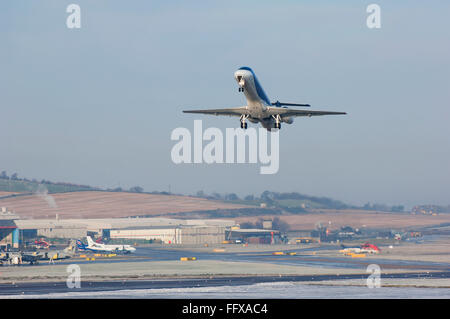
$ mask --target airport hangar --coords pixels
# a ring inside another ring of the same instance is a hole
[[[19,217],[11,212],[7,211],[5,207],[2,207],[0,211],[0,248],[11,246],[9,247],[19,248],[19,230],[15,222]]]
[[[79,238],[84,240],[86,236],[107,238],[114,240],[144,240],[160,242],[168,244],[207,244],[221,243],[225,238],[225,230],[233,226],[235,221],[223,220],[190,220],[155,218],[109,218],[105,219],[70,219],[50,220],[46,219],[38,220],[16,220],[15,222],[19,230],[19,235],[22,242],[34,238],[44,237],[48,238],[69,239]]]
[[[85,239],[86,236],[107,238],[115,240],[141,240],[157,242],[168,244],[190,244],[194,245],[213,244],[218,244],[228,241],[235,242],[238,238],[241,243],[269,244],[277,241],[279,232],[271,229],[242,229],[232,220],[210,219],[180,219],[158,218],[132,218],[78,219],[59,219],[56,215],[56,219],[23,219],[3,208],[0,215],[0,245],[17,248],[22,244],[32,241],[37,238],[44,237],[50,239]]]

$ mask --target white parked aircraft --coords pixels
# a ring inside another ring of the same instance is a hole
[[[129,253],[134,252],[137,250],[135,248],[129,245],[110,245],[98,243],[94,242],[90,236],[85,237],[87,238],[88,245],[85,245],[78,241],[77,242],[78,249],[84,251],[98,252],[100,253],[104,252],[119,253]]]
[[[271,103],[251,68],[247,67],[241,67],[235,72],[234,76],[239,86],[239,91],[244,93],[247,100],[247,105],[241,107],[221,109],[193,110],[185,110],[184,113],[194,113],[216,115],[239,116],[241,123],[241,128],[247,129],[247,120],[253,123],[259,123],[270,132],[272,128],[281,129],[281,122],[293,124],[293,117],[302,116],[337,115],[347,114],[344,112],[315,111],[288,108],[287,106],[298,106],[309,107],[309,104],[284,103],[277,101]]]

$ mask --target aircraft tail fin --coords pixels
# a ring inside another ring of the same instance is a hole
[[[77,240],[76,243],[77,248],[80,250],[84,250],[86,247],[86,246],[81,240]]]
[[[74,252],[77,245],[75,241],[73,240],[71,240],[69,244],[63,251],[67,253],[69,253]]]
[[[87,238],[88,246],[90,246],[94,245],[94,242],[90,236],[85,237]]]

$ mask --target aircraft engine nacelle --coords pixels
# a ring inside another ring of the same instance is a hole
[[[282,122],[284,122],[288,124],[292,124],[294,121],[295,120],[291,117],[283,117],[282,120]]]

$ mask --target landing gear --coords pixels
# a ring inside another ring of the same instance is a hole
[[[247,123],[246,121],[249,116],[247,115],[241,115],[240,120],[241,124],[241,128],[243,129],[247,129]]]
[[[243,87],[239,87],[238,91],[240,92],[244,92],[244,88]]]
[[[281,129],[281,118],[279,114],[271,116],[273,117],[275,122],[274,123],[274,128],[279,129]]]

